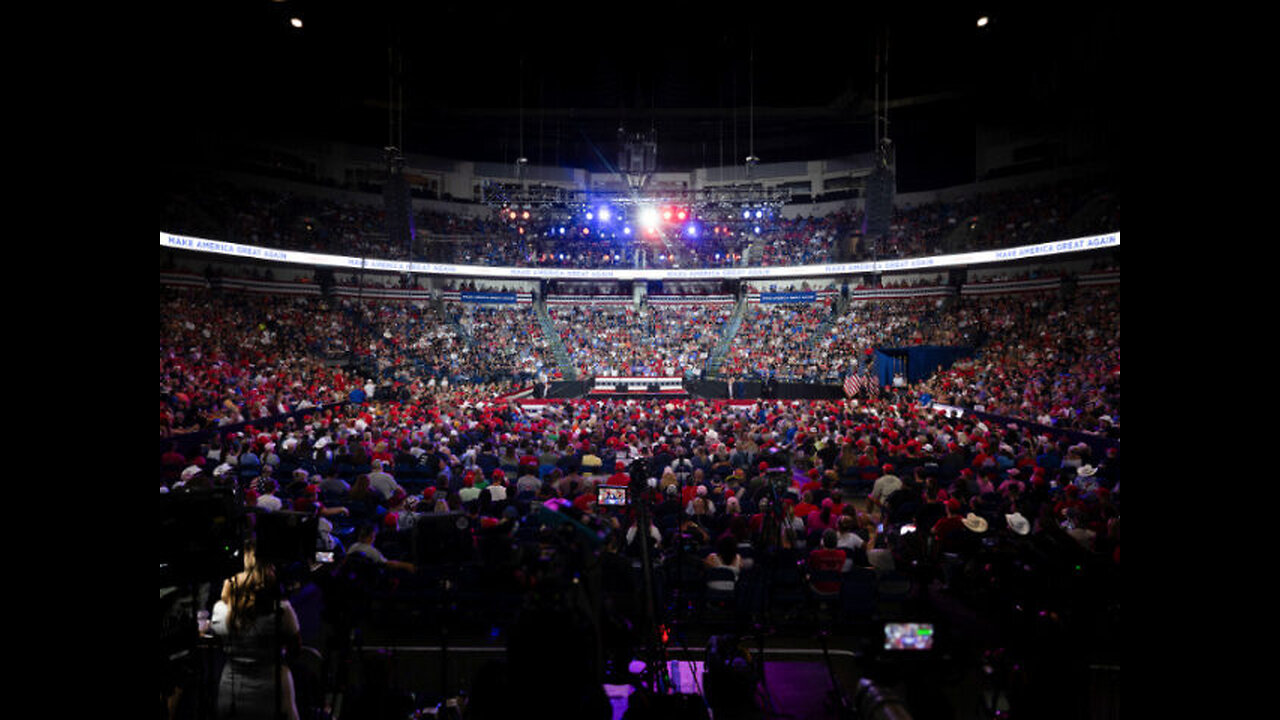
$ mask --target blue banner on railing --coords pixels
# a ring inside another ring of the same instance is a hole
[[[807,292],[764,292],[760,293],[760,301],[762,304],[779,303],[812,303],[817,301],[817,293],[814,291]]]
[[[460,292],[460,301],[466,303],[505,304],[517,304],[517,293],[501,293],[467,292]]]

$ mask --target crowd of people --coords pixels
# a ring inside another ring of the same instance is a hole
[[[223,296],[209,292],[172,291],[162,287],[160,309],[160,420],[162,437],[206,430],[219,425],[236,424],[345,401],[352,390],[363,385],[363,380],[331,365],[329,358],[346,350],[350,337],[339,313],[329,311],[319,299],[245,295]]]
[[[835,355],[864,370],[869,349],[887,344],[974,343],[980,352],[916,384],[839,400],[574,400],[537,404],[507,399],[544,360],[545,349],[533,308],[376,302],[183,289],[161,291],[161,494],[227,490],[252,518],[287,510],[316,518],[316,548],[342,569],[360,565],[379,578],[361,592],[429,592],[436,578],[415,537],[440,516],[466,518],[465,529],[440,541],[467,570],[465,586],[483,599],[460,615],[487,623],[570,577],[585,542],[593,563],[618,568],[601,586],[614,613],[601,633],[629,648],[642,641],[634,568],[647,558],[660,612],[727,608],[746,621],[805,622],[810,602],[861,576],[885,586],[939,587],[975,602],[1061,608],[1062,618],[1080,612],[1054,586],[1057,571],[1117,578],[1120,559],[1119,294],[1113,285],[1057,293],[855,303],[844,316],[832,318],[830,301],[794,306],[755,306],[742,331],[744,367],[772,352],[782,375],[800,365],[813,374]],[[286,712],[306,711],[308,678],[264,676],[265,604],[280,597],[274,567],[255,561],[249,544],[243,570],[212,601],[210,631],[230,654],[218,700],[246,707],[283,701]],[[574,308],[555,320],[588,367],[621,346],[632,370],[654,369],[637,358],[699,358],[729,313],[727,306],[650,305],[643,312]],[[285,600],[286,628],[293,637],[317,630]],[[336,576],[320,572],[326,592],[338,592]],[[929,401],[972,411],[955,417]],[[824,318],[832,322],[829,334],[812,337]],[[795,585],[778,570],[800,568]]]
[[[639,308],[632,306],[554,306],[548,308],[548,313],[570,357],[570,361],[581,377],[612,376],[653,376],[674,377],[700,373],[705,367],[712,350],[724,335],[724,327],[733,311],[731,304],[646,304]]]
[[[486,378],[493,380],[504,378],[517,382],[529,382],[541,373],[554,374],[558,371],[535,311],[531,305],[470,305],[463,303],[458,306],[458,322],[467,332],[469,339],[466,348],[452,368],[455,377]]]
[[[258,246],[381,259],[524,267],[586,268],[780,266],[830,263],[843,256],[841,248],[848,248],[851,260],[889,259],[1009,247],[1119,230],[1119,202],[1115,193],[1082,181],[1065,181],[895,207],[887,236],[868,238],[862,209],[840,210],[821,216],[784,217],[774,212],[759,217],[714,219],[691,226],[665,225],[653,236],[637,226],[632,232],[586,220],[553,217],[512,220],[500,209],[464,213],[416,208],[411,221],[415,238],[409,243],[391,242],[381,201],[365,203],[306,197],[295,193],[239,189],[215,180],[195,184],[175,183],[162,207],[163,230]]]
[[[1118,290],[1108,287],[1080,288],[1070,301],[1054,296],[984,298],[965,302],[955,312],[957,325],[968,336],[980,336],[984,339],[982,355],[960,362],[920,383],[920,391],[949,404],[1031,421],[1044,425],[1118,437],[1120,420],[1120,315]]]
[[[176,436],[349,401],[352,392],[401,394],[414,387],[467,392],[478,386],[503,395],[526,385],[540,373],[557,373],[532,308],[461,307],[454,314],[429,303],[367,301],[169,288],[161,287],[160,351],[160,436]]]
[[[735,613],[778,623],[799,622],[807,603],[782,595],[793,590],[801,600],[828,588],[785,583],[782,569],[808,566],[824,583],[859,568],[878,580],[942,586],[956,593],[1013,592],[1006,602],[1055,603],[1049,588],[1025,585],[1029,562],[1048,574],[1063,562],[1111,577],[1119,570],[1121,465],[1118,447],[1079,442],[1061,433],[1012,424],[1004,426],[924,408],[905,395],[841,401],[571,401],[549,405],[475,401],[423,390],[404,400],[341,405],[298,422],[250,427],[192,453],[173,447],[162,456],[162,493],[225,487],[255,516],[285,508],[318,518],[317,546],[341,566],[354,562],[396,580],[375,585],[410,593],[425,569],[413,534],[442,513],[466,519],[444,544],[468,572],[462,580],[471,592],[493,592],[460,613],[487,623],[510,612],[511,593],[537,597],[578,574],[577,555],[585,546],[597,567],[622,569],[601,579],[609,619],[596,632],[625,634],[630,642],[642,642],[643,613],[634,568],[648,561],[660,613],[676,612],[680,602],[729,596]],[[624,505],[603,505],[604,487],[628,487]],[[235,645],[235,630],[219,625],[218,629]],[[215,608],[215,621],[222,622],[227,610]]]
[[[532,304],[504,306],[371,301],[162,290],[161,363],[161,431],[164,436],[236,423],[345,400],[352,389],[370,384],[395,388],[419,383],[428,388],[483,384],[514,390],[550,376],[698,376],[724,335],[733,307],[726,304],[651,304],[616,306],[548,306],[548,316],[570,359],[567,367],[558,366]],[[1114,434],[1119,422],[1119,298],[1114,286],[1081,287],[1069,298],[1056,292],[852,302],[837,316],[831,296],[812,303],[750,305],[718,371],[723,377],[837,383],[850,375],[870,373],[875,348],[937,345],[975,348],[978,354],[919,382],[918,393],[946,403],[1047,425],[1072,426]],[[341,369],[360,366],[362,378]]]
[[[775,378],[810,381],[818,379],[819,354],[816,336],[823,325],[831,319],[834,300],[831,296],[824,296],[813,302],[788,304],[778,303],[760,303],[748,308],[741,326],[734,336],[720,369],[721,374],[737,377]]]
[[[906,579],[917,592],[940,587],[972,602],[997,603],[1011,624],[1021,608],[1053,608],[1037,617],[1092,627],[1058,582],[1059,573],[1105,578],[1104,593],[1117,593],[1120,558],[1120,318],[1118,285],[1072,287],[1021,294],[842,302],[829,295],[810,303],[749,305],[724,359],[721,376],[829,382],[870,372],[875,348],[932,345],[973,347],[973,354],[924,378],[835,400],[570,400],[536,404],[510,398],[546,376],[681,375],[700,369],[724,337],[734,307],[726,304],[547,306],[555,338],[546,337],[534,305],[492,306],[424,300],[414,302],[168,288],[162,282],[160,332],[161,493],[166,496],[225,489],[251,518],[290,510],[316,519],[316,549],[341,569],[362,563],[384,580],[377,592],[428,591],[434,578],[413,539],[442,514],[467,519],[436,548],[454,551],[483,600],[460,613],[492,623],[515,593],[536,600],[578,573],[583,552],[607,571],[601,585],[611,614],[596,631],[632,646],[642,641],[635,568],[648,562],[659,613],[724,599],[742,621],[785,623],[840,583],[867,572],[886,587]],[[264,246],[392,259],[414,259],[420,248],[390,246],[380,208],[219,186],[218,192],[179,191],[161,210],[166,229]],[[897,210],[890,238],[855,251],[886,257],[1044,242],[1070,232],[1118,229],[1119,201],[1105,195],[1081,213],[1087,193],[1068,187],[1011,191]],[[208,632],[222,640],[228,659],[217,702],[306,712],[305,678],[266,675],[269,603],[284,610],[284,630],[293,640],[316,629],[281,596],[276,566],[256,559],[250,538],[243,568],[210,596]],[[431,244],[434,260],[529,266],[634,267],[639,245],[543,229],[517,238],[503,219],[419,211],[415,230],[439,238],[468,238]],[[716,239],[646,248],[644,263],[682,267],[753,261],[768,265],[825,263],[862,228],[855,211],[819,218],[773,219]],[[799,586],[789,587],[778,569],[802,568]],[[551,340],[568,351],[569,365],[556,365]]]
[[[838,247],[861,234],[864,213],[860,210],[845,211],[841,210],[825,216],[803,216],[796,218],[786,218],[762,226],[760,245],[762,250],[760,264],[766,266],[788,266],[832,263],[837,259]]]

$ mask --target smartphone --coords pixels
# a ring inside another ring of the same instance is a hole
[[[926,651],[934,648],[935,630],[933,623],[919,622],[888,622],[883,625],[883,650]]]
[[[329,563],[333,562],[334,556],[334,552],[329,552],[317,551],[315,555],[315,561],[318,563]]]

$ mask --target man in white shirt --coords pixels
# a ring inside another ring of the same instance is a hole
[[[396,491],[402,489],[393,476],[385,471],[385,461],[374,461],[373,466],[373,471],[368,474],[370,487],[376,492],[385,500],[390,499]]]
[[[275,512],[281,510],[284,502],[274,494],[278,488],[278,484],[276,480],[268,478],[262,481],[263,488],[256,502],[256,507],[271,512]]]
[[[362,555],[377,564],[404,570],[411,572],[415,571],[415,566],[411,563],[386,558],[384,554],[375,547],[377,529],[375,525],[361,526],[357,536],[357,540],[347,551],[347,555]]]
[[[893,466],[889,464],[885,464],[882,468],[882,475],[875,482],[868,498],[877,505],[882,506],[889,495],[904,487],[900,478],[893,474]]]

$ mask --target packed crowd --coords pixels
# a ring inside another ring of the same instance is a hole
[[[856,547],[877,548],[875,522],[911,523],[931,530],[945,517],[977,515],[989,528],[1019,530],[1005,523],[1008,515],[1019,514],[1033,532],[1063,527],[1070,518],[1087,550],[1118,554],[1119,451],[1022,425],[991,426],[973,416],[953,417],[897,396],[859,401],[762,401],[746,404],[700,401],[578,401],[535,406],[465,399],[426,390],[400,402],[376,400],[330,408],[298,421],[251,427],[182,453],[174,446],[162,454],[162,491],[242,483],[249,505],[279,509],[282,496],[293,508],[321,512],[334,526],[327,548],[341,547],[342,529],[370,523],[394,530],[411,528],[422,512],[464,511],[478,520],[474,527],[489,529],[506,520],[527,521],[536,506],[605,514],[597,500],[600,485],[632,485],[636,467],[655,507],[656,547],[672,549],[677,527],[696,536],[699,557],[707,557],[726,533],[756,548],[764,541],[760,515],[779,499],[783,536],[771,538],[789,547],[816,549],[827,530],[852,530]],[[623,511],[602,517],[631,546],[636,518]],[[910,514],[904,510],[907,497],[893,498],[903,487],[910,491]],[[931,522],[918,523],[927,504]]]
[[[928,344],[945,345],[971,345],[975,338],[961,330],[959,318],[944,310],[942,301],[932,298],[904,298],[884,301],[857,301],[850,303],[845,312],[834,318],[826,333],[816,339],[806,353],[820,378],[837,382],[851,374],[868,372],[875,347],[903,347]]]
[[[733,312],[733,305],[680,305],[652,304],[637,308],[633,306],[618,307],[592,306],[571,307],[555,306],[548,308],[548,313],[561,338],[575,368],[582,377],[605,376],[653,376],[676,377],[703,369],[712,350],[723,336],[725,324]]]
[[[502,306],[478,306],[465,304],[460,304],[458,322],[465,330],[469,339],[465,350],[451,368],[458,377],[470,372],[472,376],[487,377],[491,380],[501,377],[509,377],[519,382],[529,382],[541,372],[553,370],[554,362],[532,305]]]
[[[640,375],[649,374],[649,367],[660,367],[661,358],[650,352],[647,338],[651,336],[652,323],[650,312],[629,306],[580,306],[576,307],[556,306],[548,307],[547,313],[559,335],[571,362],[581,377]]]
[[[162,292],[162,433],[169,434],[260,417],[340,400],[356,384],[426,384],[495,383],[516,387],[569,370],[558,367],[532,307],[451,306],[448,318],[436,304],[201,294]],[[1052,293],[853,302],[842,315],[832,316],[832,299],[810,304],[749,306],[719,370],[724,377],[838,383],[852,373],[868,374],[875,348],[935,345],[973,347],[980,353],[921,383],[921,392],[944,402],[1044,424],[1115,433],[1119,417],[1119,301],[1116,289],[1085,287],[1070,300]],[[548,315],[569,356],[570,365],[582,377],[621,375],[679,376],[705,369],[711,353],[724,336],[731,305],[647,305],[636,307],[549,306]],[[360,366],[364,379],[345,378],[336,365]]]
[[[757,264],[769,266],[819,264],[835,261],[838,248],[849,244],[856,260],[887,259],[1009,247],[1120,229],[1118,196],[1076,181],[978,194],[960,199],[895,208],[888,236],[873,243],[864,238],[862,210],[842,210],[825,216],[786,218],[776,215],[704,223],[696,234],[670,227],[654,238],[637,228],[630,234],[593,224],[552,219],[514,222],[498,211],[467,215],[420,209],[414,211],[415,246],[390,242],[381,203],[343,203],[282,192],[239,189],[225,183],[175,184],[162,207],[161,224],[166,231],[268,247],[393,260],[407,260],[524,267],[610,268],[615,267],[709,267]]]
[[[208,290],[175,290],[162,287],[160,313],[160,403],[162,436],[179,435],[347,401],[351,392],[359,390],[371,395],[376,387],[392,393],[416,384],[429,388],[471,385],[515,390],[552,364],[533,310],[466,308],[456,324],[433,305],[251,294],[224,294]]]
[[[274,426],[251,427],[185,452],[174,446],[161,455],[161,493],[221,487],[236,489],[245,506],[257,513],[288,509],[318,517],[318,550],[361,559],[410,583],[421,570],[411,540],[416,527],[441,513],[457,513],[470,519],[452,546],[483,588],[518,591],[548,566],[545,559],[569,525],[585,529],[598,551],[632,564],[649,555],[661,603],[671,602],[672,583],[684,583],[687,597],[739,589],[742,613],[776,612],[778,621],[796,611],[771,594],[785,591],[778,571],[807,560],[811,570],[844,573],[859,567],[879,577],[964,589],[988,588],[1045,560],[1045,544],[1073,564],[1119,571],[1121,460],[1118,445],[1102,446],[1015,424],[1003,426],[934,411],[900,397],[853,401],[667,402],[575,401],[543,406],[466,400],[426,391],[403,402],[374,401],[338,407]],[[601,503],[605,486],[631,488],[621,507]],[[467,610],[490,622],[497,609],[483,604]]]
[[[829,295],[811,303],[783,304],[761,303],[748,308],[741,326],[733,338],[720,370],[723,376],[760,378],[771,376],[779,379],[814,380],[818,377],[820,357],[817,353],[816,335],[825,322],[831,319],[834,301]]]
[[[1119,438],[1120,412],[1120,311],[1118,290],[1106,287],[1080,288],[1072,300],[1042,295],[1031,298],[988,298],[966,302],[955,313],[959,327],[984,337],[982,354],[970,360],[963,361],[921,383],[921,391],[950,404],[1035,422],[1044,425]]]
[[[160,309],[160,423],[162,436],[205,430],[214,426],[246,422],[346,400],[350,391],[364,384],[362,380],[331,366],[329,358],[346,350],[347,329],[340,316],[319,299],[245,295],[226,297],[206,292],[197,293],[166,291],[162,286]]]
[[[806,216],[784,219],[762,226],[760,245],[762,250],[761,265],[770,266],[787,266],[831,263],[837,259],[837,249],[841,243],[861,234],[863,219],[861,210],[848,211],[838,211],[827,216],[817,217]]]
[[[481,593],[458,616],[489,624],[513,607],[510,592],[537,599],[574,576],[573,559],[585,544],[604,566],[622,569],[602,585],[622,648],[639,644],[632,567],[648,556],[660,606],[731,597],[730,609],[752,621],[802,622],[807,600],[868,573],[876,582],[945,587],[958,597],[1008,609],[1001,622],[1014,622],[1020,608],[1054,609],[1086,631],[1093,626],[1058,588],[1059,574],[1102,578],[1103,598],[1117,596],[1120,559],[1119,291],[1081,287],[1071,300],[1053,295],[965,298],[947,309],[909,301],[863,306],[844,327],[873,332],[839,339],[838,354],[887,339],[922,342],[934,337],[987,337],[978,356],[906,389],[839,401],[643,401],[585,400],[529,405],[503,398],[514,386],[508,382],[450,382],[450,373],[480,364],[505,367],[538,329],[530,310],[473,309],[458,322],[489,346],[471,356],[439,311],[415,306],[161,290],[161,494],[225,487],[255,517],[288,509],[315,517],[317,551],[330,554],[340,572],[324,576],[326,594],[361,566],[375,574],[359,592],[430,592],[439,582],[414,535],[445,513],[469,520],[436,548],[458,553],[466,590]],[[254,582],[248,553],[245,572],[229,580],[212,612],[212,631],[223,637],[234,662],[251,629],[236,629],[237,584]],[[763,308],[746,324],[766,331],[757,338],[766,352],[788,352],[770,341],[818,320],[800,307]],[[678,308],[663,324],[674,347],[690,339],[685,330],[713,318]],[[325,359],[325,351],[360,355],[375,372],[356,376]],[[926,398],[1039,425],[935,410]],[[624,506],[606,505],[604,486],[631,488]],[[438,377],[405,360],[414,356],[449,369]],[[285,624],[295,634],[309,630],[296,615]],[[225,692],[244,693],[251,685],[242,681]]]

